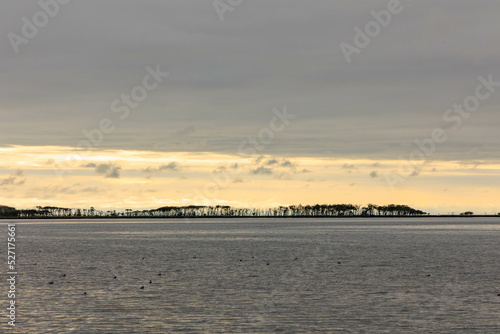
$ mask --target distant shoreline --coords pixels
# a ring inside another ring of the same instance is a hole
[[[371,219],[369,218],[382,219],[409,218],[413,219],[420,218],[426,219],[427,218],[459,218],[463,219],[470,218],[500,218],[500,215],[417,215],[413,216],[403,215],[371,215],[373,216],[367,215],[364,216],[360,215],[345,215],[343,216],[194,216],[172,217],[136,217],[132,216],[100,217],[75,217],[71,216],[65,217],[0,217],[0,220],[60,220],[64,219],[75,220],[89,220],[134,219],[146,220],[151,219],[200,219],[268,219],[273,218],[277,219],[284,218],[288,219],[307,218],[332,219]]]

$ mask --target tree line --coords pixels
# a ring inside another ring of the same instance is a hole
[[[382,206],[371,204],[362,207],[354,204],[326,204],[304,205],[281,206],[272,208],[236,208],[221,205],[211,206],[190,205],[186,206],[166,206],[149,210],[138,210],[126,209],[121,211],[113,210],[99,210],[92,207],[88,209],[55,207],[56,206],[38,206],[33,209],[23,209],[17,210],[11,207],[0,206],[0,216],[5,217],[32,218],[62,218],[66,217],[79,218],[86,218],[151,217],[179,218],[186,217],[313,217],[348,216],[419,216],[428,214],[420,210],[404,205],[391,204]]]

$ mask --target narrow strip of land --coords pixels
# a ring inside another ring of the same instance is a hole
[[[135,210],[129,209],[121,210],[100,210],[92,207],[88,209],[76,208],[66,208],[50,206],[38,206],[33,209],[18,209],[7,206],[0,206],[0,219],[63,219],[126,218],[254,218],[258,217],[267,218],[278,218],[282,217],[289,218],[311,217],[320,218],[357,218],[361,217],[384,218],[407,217],[500,217],[500,213],[496,215],[475,215],[472,211],[467,211],[458,215],[431,215],[421,210],[415,209],[405,205],[398,205],[394,204],[384,205],[369,204],[365,206],[350,204],[326,204],[304,205],[281,206],[273,208],[236,208],[221,205],[211,206],[191,205],[187,206],[168,206],[146,210]]]

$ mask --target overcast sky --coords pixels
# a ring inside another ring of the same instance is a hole
[[[369,161],[363,174],[368,180],[380,178],[382,173],[369,165],[391,161],[393,173],[401,157],[407,158],[416,147],[413,141],[431,138],[434,128],[444,129],[446,137],[425,160],[427,165],[444,162],[467,165],[495,165],[499,162],[500,122],[500,87],[479,87],[481,94],[490,93],[469,116],[444,120],[447,110],[476,94],[481,78],[500,83],[500,26],[498,1],[400,1],[351,1],[243,0],[235,7],[226,0],[216,1],[75,1],[59,5],[56,13],[43,22],[42,7],[37,1],[4,1],[0,13],[0,147],[41,147],[40,151],[71,150],[87,139],[84,133],[98,128],[104,118],[112,128],[92,150],[158,152],[167,162],[169,153],[204,153],[243,158],[241,146],[251,136],[263,135],[278,111],[294,115],[293,119],[255,154],[280,161],[304,158],[343,161]],[[142,85],[144,77],[156,69],[170,73],[129,112],[117,112],[120,99]],[[340,45],[356,47],[356,27],[363,31],[369,22],[381,31],[370,32],[369,43],[347,57]],[[20,194],[27,204],[50,200],[27,191],[27,183],[8,190]],[[500,171],[492,166],[488,176],[478,181],[498,190]],[[394,11],[385,27],[375,21],[372,11],[386,13],[389,5]],[[463,178],[450,181],[452,185],[473,187],[477,178],[464,172]],[[12,164],[2,164],[4,180],[14,176],[18,168],[10,150]],[[317,178],[351,186],[355,182],[323,172]],[[42,19],[36,34],[25,26]],[[266,174],[265,170],[251,174],[259,167],[251,166],[247,175]],[[451,188],[440,184],[428,192]],[[310,164],[301,169],[308,169],[304,174],[314,174]],[[423,178],[425,173],[418,169],[413,176]],[[124,167],[119,177],[124,178],[128,172]],[[276,195],[275,203],[287,202]],[[29,168],[21,166],[27,178]]]

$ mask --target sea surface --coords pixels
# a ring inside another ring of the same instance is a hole
[[[298,219],[248,219],[226,219],[32,220],[0,221],[0,243],[1,293],[0,333],[371,333],[500,333],[500,218]],[[17,245],[16,328],[7,324],[7,224],[16,223]]]

